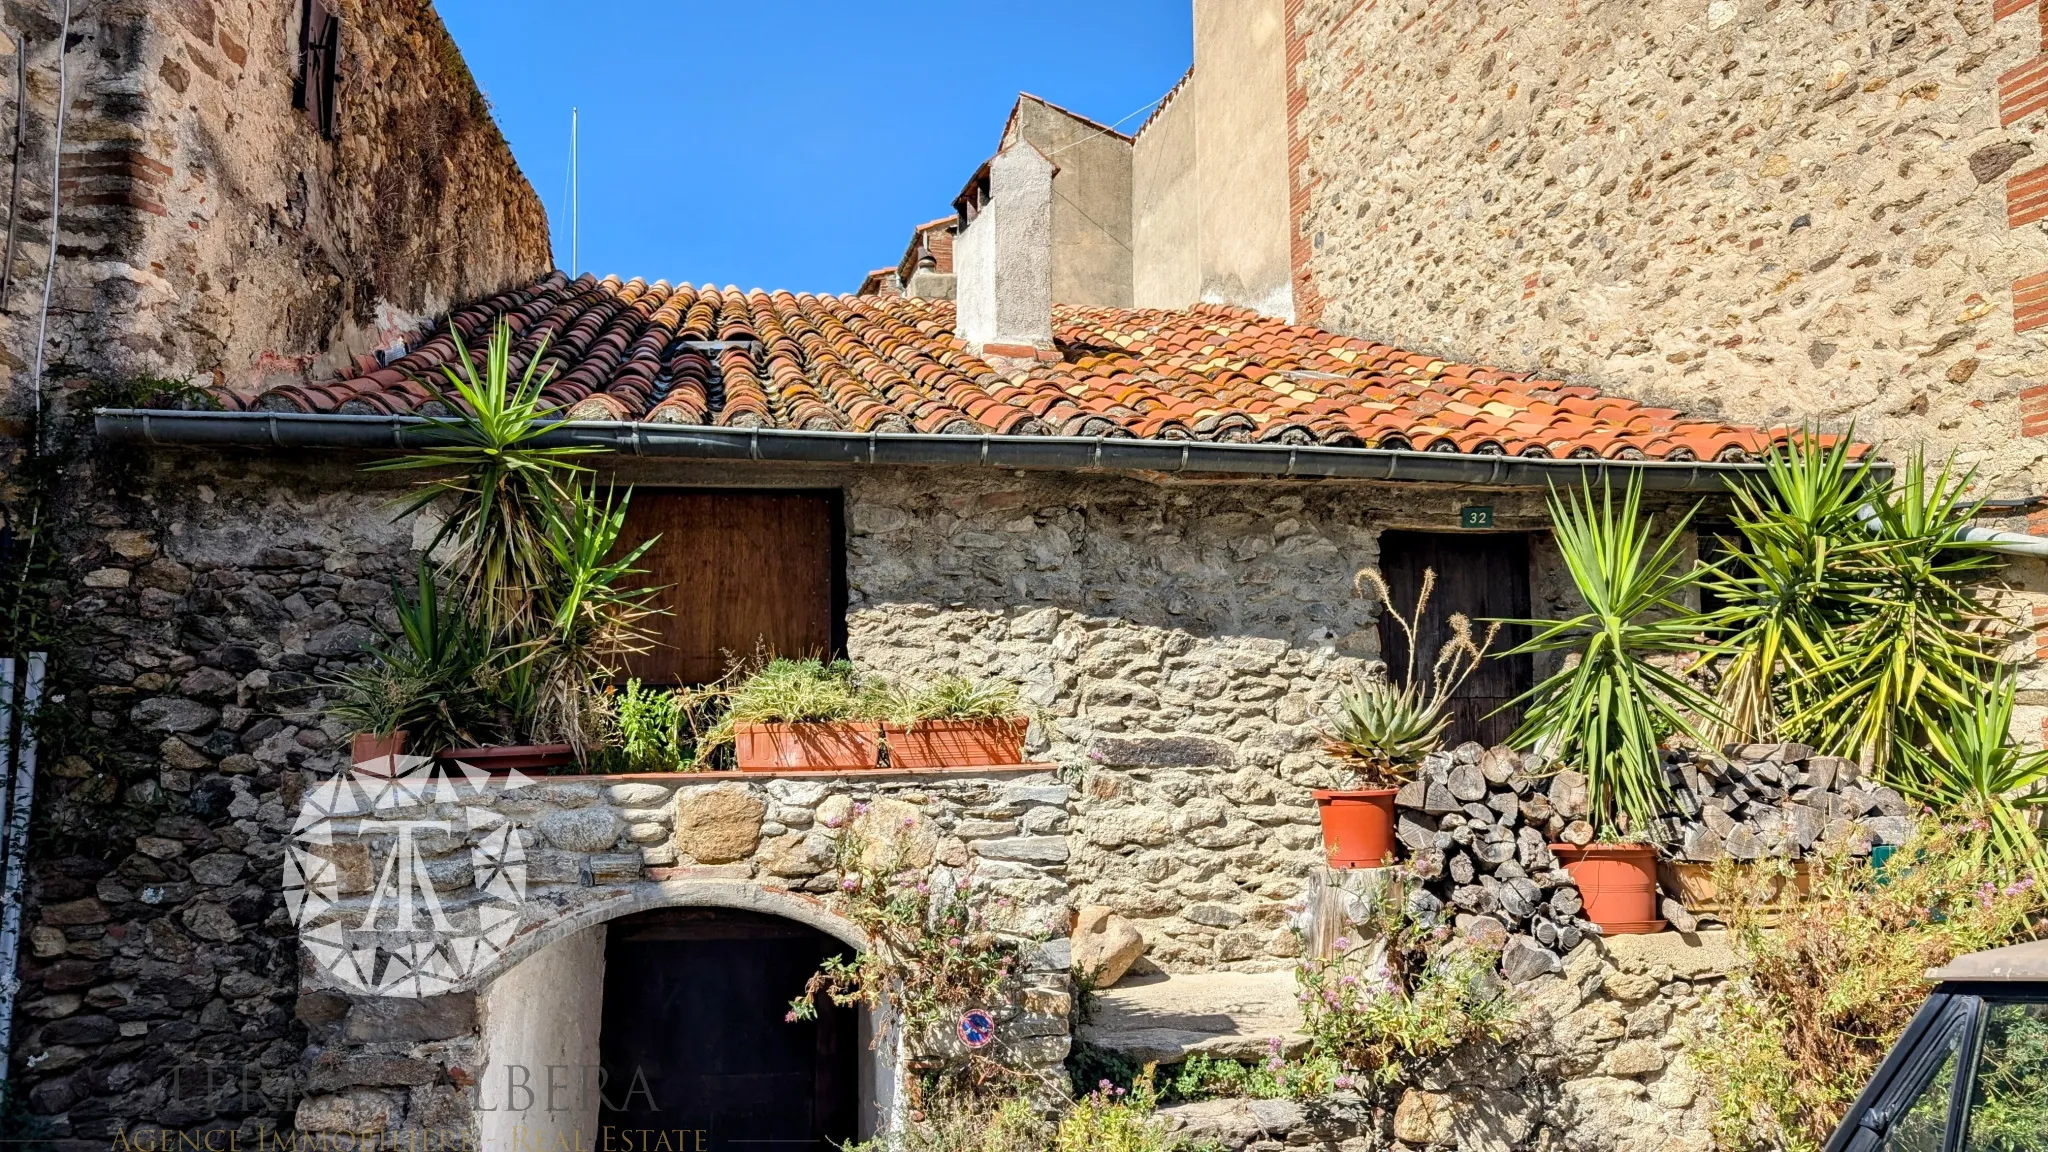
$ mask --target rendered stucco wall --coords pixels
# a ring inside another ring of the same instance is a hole
[[[1007,147],[989,163],[990,200],[956,237],[953,262],[957,279],[958,335],[971,346],[998,345],[1014,348],[1051,348],[1051,312],[1053,201],[1051,163],[1027,142]]]
[[[1200,206],[1195,102],[1187,95],[1192,75],[1139,132],[1132,147],[1133,183],[1133,304],[1141,308],[1171,308],[1183,306],[1200,298],[1201,264],[1199,244]]]
[[[1289,319],[1295,315],[1290,269],[1285,43],[1282,0],[1194,0],[1194,69],[1171,101],[1139,135],[1135,144],[1133,201],[1136,302],[1145,307],[1184,307],[1197,302],[1230,303]]]
[[[247,4],[132,0],[75,8],[68,59],[61,238],[52,303],[48,360],[67,369],[64,385],[145,375],[211,380],[246,389],[308,378],[409,335],[419,319],[550,267],[547,222],[456,49],[427,0],[365,0],[344,6],[337,140],[324,140],[292,102],[300,0],[256,0]],[[0,334],[0,438],[18,437],[33,396],[27,386],[49,236],[49,172],[56,87],[56,22],[43,5],[8,5],[0,19],[0,74],[13,75],[15,50],[29,53],[29,100],[19,248]]]
[[[601,924],[556,941],[506,972],[480,995],[479,1015],[485,1050],[477,1117],[482,1149],[559,1148],[574,1152],[589,1152],[597,1143],[600,1101],[596,1077],[603,1003],[606,927]]]
[[[1197,107],[1202,268],[1201,301],[1243,304],[1267,315],[1294,317],[1289,255],[1285,48],[1282,0],[1197,0],[1195,7],[1195,81],[1190,85]]]
[[[2048,418],[2048,330],[2026,306],[2028,278],[2048,271],[2048,231],[2007,204],[2042,178],[2044,114],[2027,100],[2028,78],[2045,66],[2039,5],[1988,0],[1782,3],[1776,0],[1356,5],[1352,0],[1297,0],[1307,210],[1301,220],[1324,326],[1458,359],[1531,369],[1693,413],[1758,424],[1849,424],[1899,453],[1921,443],[1981,468],[1998,496],[2041,492],[2048,476],[2041,440]]]
[[[1019,98],[1009,137],[1028,141],[1057,165],[1052,184],[1052,238],[1051,299],[1056,304],[1132,307],[1132,148],[1128,138],[1065,112],[1029,94]]]

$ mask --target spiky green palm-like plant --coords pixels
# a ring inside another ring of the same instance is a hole
[[[1952,821],[1969,821],[1966,851],[1980,861],[2000,865],[2019,865],[2039,876],[2048,858],[2037,816],[2048,803],[2048,750],[2021,750],[2010,735],[2016,688],[2008,672],[1986,696],[1950,710],[1943,723],[1926,728],[1927,750],[1908,745],[1892,777],[1900,791]]]
[[[1688,590],[1701,580],[1705,570],[1691,566],[1680,546],[1695,507],[1664,532],[1642,509],[1640,476],[1633,476],[1618,506],[1610,486],[1551,492],[1549,503],[1557,544],[1587,610],[1568,619],[1519,621],[1536,630],[1530,639],[1508,653],[1564,652],[1578,656],[1515,701],[1528,709],[1510,744],[1542,750],[1587,776],[1593,816],[1601,827],[1617,827],[1624,816],[1630,832],[1646,831],[1670,795],[1659,752],[1663,738],[1680,732],[1704,743],[1703,729],[1718,718],[1717,705],[1670,665],[1678,658],[1720,652],[1720,648],[1700,635],[1700,616],[1685,601]]]

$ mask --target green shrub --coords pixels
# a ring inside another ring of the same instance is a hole
[[[612,703],[614,738],[620,757],[628,770],[642,772],[665,771],[685,766],[691,752],[684,733],[685,711],[680,693],[675,690],[644,687],[639,679],[633,678],[615,696]]]
[[[1690,1058],[1705,1076],[1715,1105],[1713,1129],[1722,1146],[1810,1152],[1821,1147],[1927,995],[1924,973],[1960,955],[2021,941],[2045,906],[2033,878],[1967,846],[1981,830],[1928,824],[1878,872],[1864,858],[1841,855],[1813,860],[1809,894],[1774,913],[1764,898],[1772,879],[1723,867],[1715,884],[1736,897],[1729,921],[1741,968],[1720,996],[1715,1023],[1689,1042]]]
[[[1193,1101],[1218,1098],[1241,1098],[1310,1100],[1326,1098],[1335,1090],[1352,1087],[1352,1081],[1333,1057],[1314,1053],[1299,1059],[1284,1059],[1278,1038],[1271,1040],[1267,1059],[1252,1063],[1197,1052],[1186,1059],[1168,1083],[1166,1096],[1174,1100]]]

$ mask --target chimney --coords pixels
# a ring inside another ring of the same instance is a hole
[[[956,332],[975,354],[990,360],[1057,360],[1051,332],[1052,236],[1052,179],[1057,167],[1037,149],[1020,139],[1010,144],[980,168],[954,203],[959,221],[952,254],[956,281]]]

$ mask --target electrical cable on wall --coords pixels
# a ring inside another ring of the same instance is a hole
[[[42,435],[41,422],[48,322],[59,243],[61,200],[61,161],[67,94],[67,66],[69,27],[72,11],[71,0],[63,0],[60,30],[56,42],[58,48],[56,106],[51,170],[52,182],[48,253],[30,382],[34,398],[35,431],[33,448],[39,453]]]

